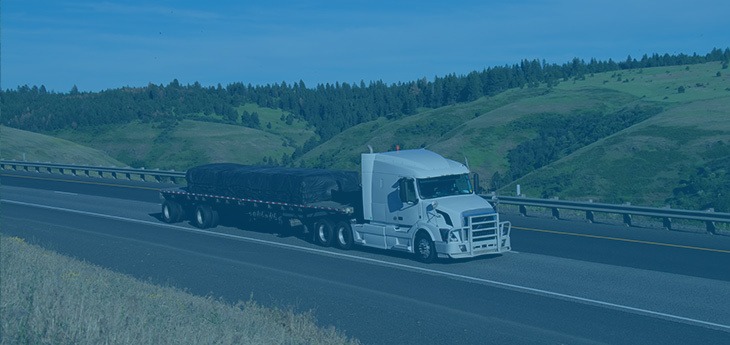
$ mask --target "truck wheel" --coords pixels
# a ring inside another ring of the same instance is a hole
[[[434,243],[427,234],[423,233],[419,233],[416,237],[414,250],[417,260],[424,263],[431,263],[436,259],[437,255]]]
[[[335,242],[338,248],[345,250],[348,250],[352,248],[354,242],[353,239],[353,235],[351,226],[347,222],[341,221],[336,224],[335,229]]]
[[[209,205],[198,205],[195,210],[195,214],[193,220],[194,225],[199,228],[205,229],[217,226],[218,220],[218,215],[217,211],[213,210]]]
[[[183,217],[183,211],[182,206],[178,203],[173,201],[165,200],[162,205],[162,220],[167,223],[175,223],[180,221]]]
[[[322,219],[315,222],[314,229],[314,238],[316,243],[322,246],[327,247],[331,246],[334,235],[334,231],[331,222],[325,219]]]

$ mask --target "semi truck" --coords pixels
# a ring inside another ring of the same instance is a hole
[[[476,194],[467,166],[426,149],[402,150],[374,153],[371,148],[369,153],[361,154],[361,174],[351,171],[260,166],[249,166],[225,163],[209,164],[189,169],[186,174],[187,186],[160,190],[163,222],[174,223],[189,219],[196,227],[205,229],[217,226],[222,217],[264,218],[277,221],[302,230],[315,244],[348,250],[357,245],[412,253],[417,260],[428,263],[438,258],[466,258],[503,253],[511,250],[510,235],[511,223],[499,220],[499,215],[488,201]]]

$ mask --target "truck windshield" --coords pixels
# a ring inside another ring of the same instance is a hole
[[[447,196],[469,194],[473,192],[470,180],[468,174],[462,174],[460,175],[452,175],[421,179],[417,179],[417,184],[421,198],[425,199],[429,199]]]

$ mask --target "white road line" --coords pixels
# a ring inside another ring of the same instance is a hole
[[[730,332],[730,325],[721,324],[712,322],[634,307],[556,292],[492,280],[426,268],[362,257],[349,254],[328,251],[315,248],[311,248],[259,239],[210,231],[158,222],[147,221],[97,213],[63,208],[11,200],[0,200],[0,202],[67,212],[109,219],[155,226],[173,228],[189,232],[264,244],[332,256],[340,257],[403,269],[421,272],[499,287],[572,301],[596,306],[600,306],[633,313],[660,318],[723,331]]]
[[[67,195],[71,195],[75,196],[79,194],[76,193],[60,191],[54,191],[54,193],[59,194]]]

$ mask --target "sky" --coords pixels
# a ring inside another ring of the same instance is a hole
[[[463,75],[490,67],[516,64],[526,58],[562,64],[575,58],[624,61],[628,55],[638,59],[644,54],[705,54],[714,48],[730,48],[730,1],[724,0],[615,0],[411,1],[345,1],[304,1],[268,0],[264,1],[192,0],[168,1],[0,0],[0,89],[14,89],[21,85],[45,86],[48,91],[69,92],[74,85],[80,90],[93,92],[124,87],[144,87],[150,83],[168,85],[174,78],[183,84],[199,83],[206,87],[238,82],[255,85],[302,82],[310,88],[320,84],[373,82],[379,80],[389,84],[452,74]]]

